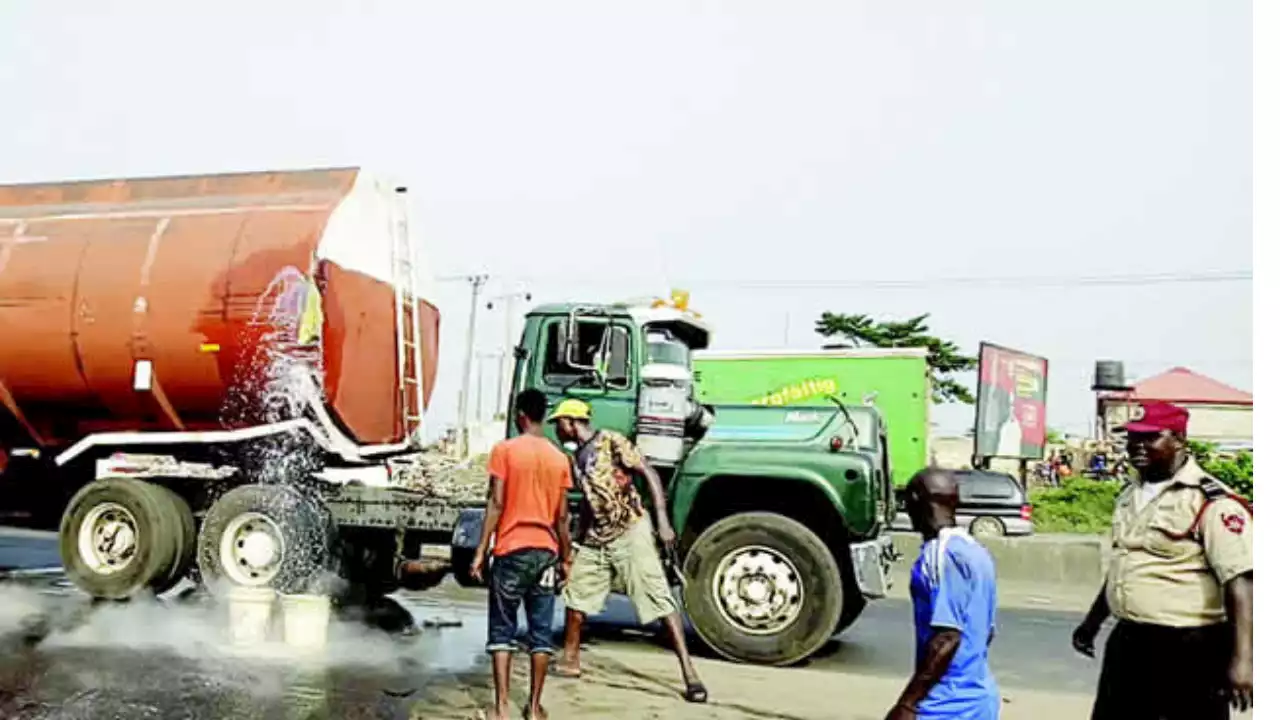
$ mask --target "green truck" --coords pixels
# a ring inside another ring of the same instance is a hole
[[[710,329],[695,313],[666,302],[643,302],[612,305],[550,305],[536,308],[527,317],[518,351],[513,387],[542,389],[552,403],[571,397],[590,402],[596,427],[616,430],[634,438],[664,481],[684,569],[686,611],[700,638],[712,649],[731,660],[776,665],[792,664],[806,658],[855,621],[868,599],[885,596],[894,549],[887,533],[894,512],[886,422],[876,407],[829,398],[805,407],[764,407],[746,402],[709,405],[698,400],[692,357],[710,343]],[[466,582],[465,561],[479,540],[480,511],[466,512],[453,539],[456,577]]]
[[[894,486],[903,487],[914,473],[928,464],[931,385],[926,348],[878,348],[801,351],[722,351],[706,350],[695,353],[694,364],[698,401],[711,405],[740,404],[769,407],[801,407],[828,404],[831,395],[848,405],[874,405],[891,432],[890,461]]]

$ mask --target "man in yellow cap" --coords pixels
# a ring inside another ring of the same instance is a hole
[[[671,549],[677,540],[668,518],[661,480],[632,442],[617,432],[593,429],[590,420],[590,407],[583,401],[571,399],[562,401],[550,418],[561,443],[576,443],[575,466],[586,504],[581,541],[574,553],[564,597],[567,610],[564,654],[555,674],[565,677],[580,677],[581,629],[586,616],[602,612],[616,580],[633,602],[642,626],[661,618],[672,637],[685,682],[685,700],[695,703],[706,702],[708,695],[693,666],[684,635],[683,624],[654,539],[654,524],[659,539]],[[654,504],[654,517],[651,521],[634,482],[636,474],[645,477]]]

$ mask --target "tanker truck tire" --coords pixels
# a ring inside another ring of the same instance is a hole
[[[192,511],[186,500],[169,488],[153,484],[146,485],[167,508],[171,516],[171,526],[175,529],[172,536],[175,548],[174,555],[167,572],[158,578],[154,588],[157,594],[161,594],[176,587],[182,580],[190,574],[194,566],[197,541],[196,525]]]
[[[252,484],[232,489],[213,503],[200,528],[197,550],[197,560],[204,585],[215,594],[224,592],[232,586],[271,588],[283,593],[308,593],[329,594],[335,590],[329,585],[337,578],[334,572],[336,531],[322,503],[288,486]]]
[[[170,500],[154,486],[136,479],[114,478],[89,483],[72,497],[62,518],[59,534],[60,554],[69,579],[87,594],[99,599],[124,600],[146,591],[159,593],[172,587],[171,576],[180,559],[183,533],[182,519]]]
[[[840,569],[829,547],[806,526],[788,517],[768,512],[752,512],[733,515],[718,521],[696,538],[685,559],[687,613],[701,640],[720,655],[732,661],[779,666],[797,664],[824,646],[833,637],[845,603]]]

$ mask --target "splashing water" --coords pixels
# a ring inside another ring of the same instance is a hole
[[[241,350],[222,410],[222,425],[229,427],[276,423],[303,417],[311,400],[322,392],[324,372],[322,337],[300,337],[309,299],[316,288],[310,278],[296,267],[288,265],[277,274],[258,298],[250,318],[241,330],[238,344]],[[305,476],[315,467],[306,436],[278,435],[253,446],[245,460],[252,469],[253,479],[262,482],[288,482]]]

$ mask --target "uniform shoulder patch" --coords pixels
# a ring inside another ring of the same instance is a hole
[[[1212,501],[1231,496],[1231,492],[1224,484],[1217,480],[1210,477],[1205,479],[1199,486],[1207,498]]]
[[[1225,529],[1229,532],[1238,535],[1243,534],[1246,524],[1245,517],[1241,512],[1232,512],[1221,515],[1221,521]]]

